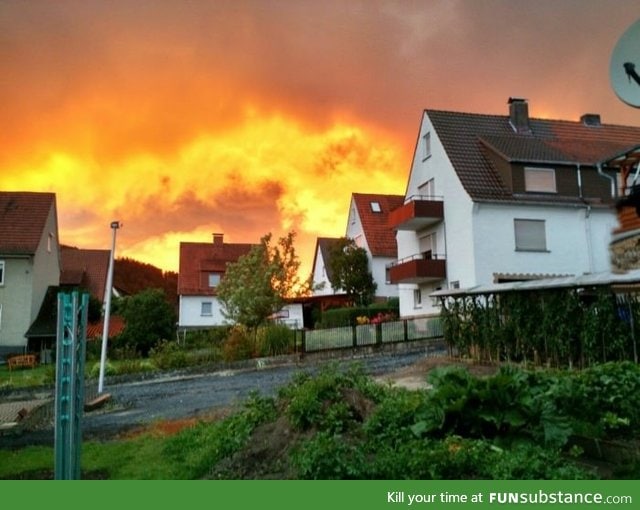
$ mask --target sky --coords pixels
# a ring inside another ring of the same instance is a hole
[[[224,233],[226,242],[256,242],[269,231],[276,237],[297,231],[296,248],[305,272],[310,272],[316,238],[345,236],[351,193],[404,194],[422,111],[426,108],[506,115],[509,96],[528,98],[530,116],[574,120],[586,113],[600,113],[603,123],[640,125],[640,111],[619,101],[607,78],[611,53],[620,36],[640,17],[638,0],[361,0],[208,0],[0,1],[0,191],[52,191],[57,194],[60,243],[86,248],[111,248],[111,221],[120,220],[116,253],[177,272],[180,241],[209,242],[214,231]]]

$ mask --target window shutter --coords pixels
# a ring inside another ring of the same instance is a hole
[[[523,251],[546,251],[545,220],[538,220],[514,219],[515,241],[516,250]]]

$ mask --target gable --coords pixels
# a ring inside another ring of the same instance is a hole
[[[0,192],[0,253],[4,254],[25,255],[32,255],[36,253],[46,225],[47,220],[52,209],[55,211],[55,194],[51,193],[19,192]]]
[[[382,257],[397,258],[396,232],[388,225],[388,217],[390,212],[402,206],[404,202],[404,196],[400,195],[368,194],[353,193],[352,200],[355,205],[362,228],[365,239],[373,257]]]
[[[197,243],[181,242],[180,247],[179,272],[178,279],[178,295],[215,295],[215,289],[208,286],[208,275],[212,273],[225,274],[227,263],[234,263],[242,256],[248,254],[253,245],[241,243]]]

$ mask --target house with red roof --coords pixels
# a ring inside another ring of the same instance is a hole
[[[58,285],[60,276],[60,257],[56,202],[55,193],[11,192],[0,191],[0,355],[26,352],[28,346],[25,334],[37,316],[49,287]]]
[[[428,298],[433,291],[447,289],[468,288],[495,283],[536,279],[555,276],[576,276],[610,270],[609,242],[617,221],[614,205],[619,198],[620,168],[611,164],[613,158],[640,144],[640,128],[602,123],[598,114],[586,114],[576,121],[530,118],[526,99],[510,98],[505,116],[434,110],[423,111],[403,204],[389,214],[389,225],[396,230],[398,257],[387,268],[390,281],[398,285],[401,316],[408,317],[439,313],[438,301]]]
[[[389,226],[388,220],[389,214],[403,204],[404,196],[400,195],[369,194],[353,193],[351,200],[347,222],[346,237],[353,239],[358,247],[364,248],[368,256],[370,268],[373,278],[377,285],[376,297],[380,299],[399,296],[397,284],[389,282],[386,267],[397,259],[397,246],[395,236],[395,230]]]
[[[329,264],[332,248],[339,243],[340,238],[317,237],[312,266],[312,277],[313,287],[312,292],[314,296],[329,296],[345,294],[342,290],[333,288],[330,281],[331,275],[331,268]]]
[[[179,319],[178,326],[183,329],[190,328],[202,328],[225,324],[225,318],[222,312],[222,307],[216,295],[216,289],[226,271],[227,264],[236,262],[242,256],[248,254],[253,245],[245,243],[225,243],[223,234],[213,234],[213,242],[208,243],[190,242],[180,242],[178,285],[179,303]]]

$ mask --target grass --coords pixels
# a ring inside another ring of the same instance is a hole
[[[14,388],[24,388],[45,385],[43,384],[53,383],[53,372],[55,369],[55,365],[40,365],[33,368],[22,368],[9,371],[8,367],[5,365],[0,367],[0,389],[9,387]]]

